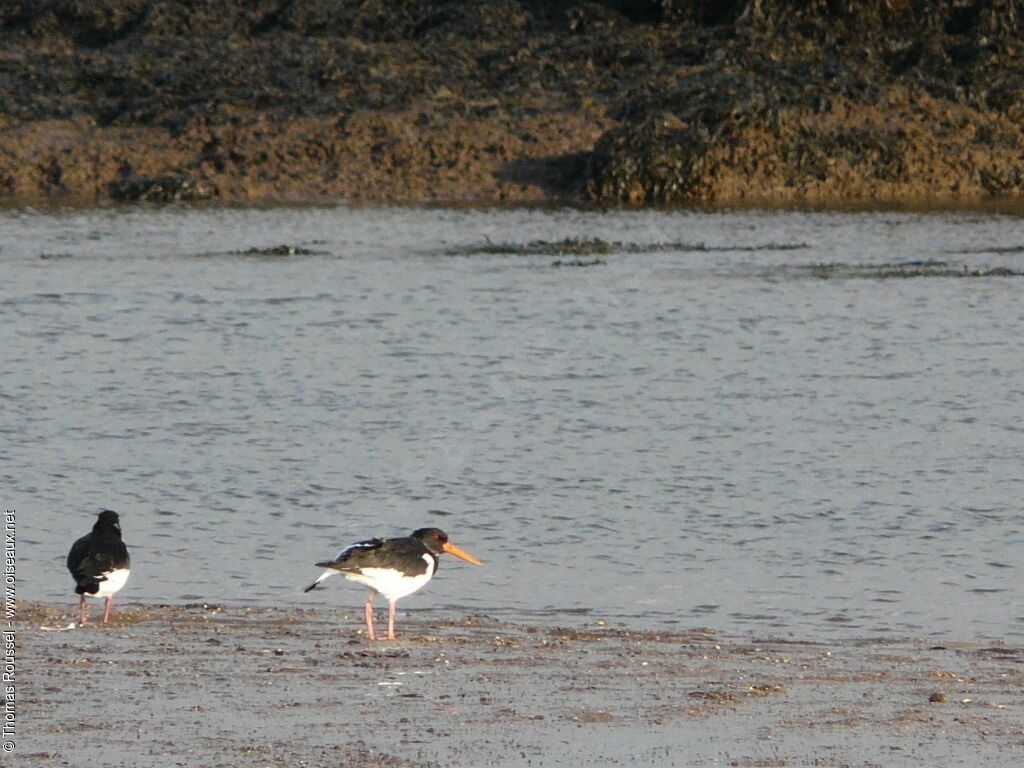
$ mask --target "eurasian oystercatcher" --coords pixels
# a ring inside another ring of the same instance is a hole
[[[123,541],[118,514],[111,510],[102,510],[90,533],[75,541],[67,557],[67,567],[76,583],[75,592],[80,595],[80,625],[86,625],[88,617],[87,597],[105,598],[104,624],[108,622],[112,613],[112,596],[124,586],[129,576],[130,560],[128,550]]]
[[[315,564],[326,569],[304,592],[309,592],[329,577],[341,573],[346,579],[368,586],[369,592],[364,610],[369,640],[376,640],[373,622],[372,601],[379,592],[389,601],[388,630],[387,640],[395,640],[394,623],[397,600],[420,589],[428,583],[437,571],[440,553],[448,553],[473,564],[482,565],[481,561],[450,543],[447,534],[438,528],[423,528],[415,531],[408,537],[385,539],[371,539],[353,544],[341,550],[333,560]]]

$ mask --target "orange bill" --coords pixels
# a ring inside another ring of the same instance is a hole
[[[450,543],[446,542],[442,547],[444,552],[451,554],[463,560],[476,565],[483,565],[482,562],[473,556]]]

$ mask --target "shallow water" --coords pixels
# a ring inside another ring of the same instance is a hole
[[[796,637],[898,635],[1007,639],[1024,636],[1024,479],[1024,279],[1017,277],[887,279],[814,277],[801,266],[939,260],[975,268],[1024,268],[1024,221],[1007,215],[963,214],[581,212],[339,208],[339,209],[0,212],[0,472],[5,506],[17,509],[19,597],[73,602],[63,556],[102,506],[120,510],[134,570],[122,600],[326,604],[357,610],[364,592],[337,579],[324,591],[300,594],[318,571],[311,565],[354,539],[436,524],[487,564],[482,570],[448,559],[434,583],[399,608],[455,610],[557,623],[567,610],[652,628],[710,626],[722,631]],[[585,268],[554,267],[552,255],[447,255],[469,246],[587,236],[629,244],[676,243],[665,250],[603,255],[604,263]],[[267,258],[230,252],[285,243],[304,246],[317,254]]]

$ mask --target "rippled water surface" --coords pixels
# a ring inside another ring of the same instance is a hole
[[[512,619],[558,623],[571,611],[645,627],[709,626],[723,631],[806,637],[891,634],[966,639],[1024,637],[1024,277],[876,279],[859,274],[822,280],[804,266],[940,260],[972,268],[1024,268],[1024,220],[999,215],[486,211],[343,209],[0,213],[0,469],[5,507],[17,509],[19,596],[74,603],[63,556],[102,506],[119,509],[135,568],[121,600],[360,606],[364,592],[339,580],[307,596],[299,591],[318,572],[310,565],[353,539],[436,524],[487,564],[481,569],[447,559],[436,581],[399,608],[471,611]],[[553,266],[559,255],[464,254],[467,246],[593,236],[626,244],[587,268]],[[275,257],[231,253],[287,243],[318,253]]]

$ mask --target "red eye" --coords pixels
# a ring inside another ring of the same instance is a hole
[[[440,541],[441,540],[441,536],[440,535],[435,533],[433,536],[434,540]]]

